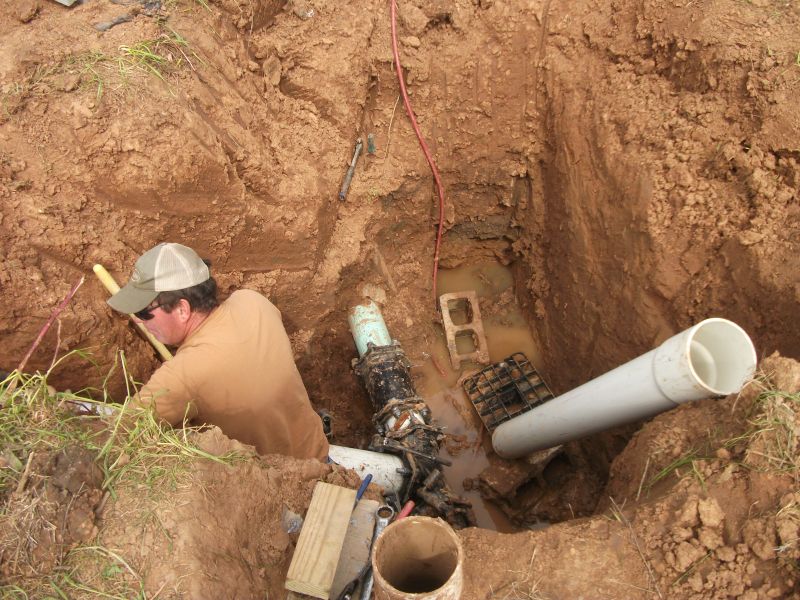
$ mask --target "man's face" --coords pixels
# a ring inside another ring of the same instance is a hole
[[[154,303],[148,308],[147,312],[151,315],[150,319],[144,320],[134,316],[134,321],[138,323],[142,323],[147,330],[159,341],[165,345],[176,346],[180,345],[186,337],[186,320],[183,316],[182,306],[177,305],[169,314],[161,307]]]

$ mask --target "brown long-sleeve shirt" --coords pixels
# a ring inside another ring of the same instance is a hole
[[[276,453],[302,458],[327,459],[328,446],[319,417],[313,409],[294,361],[290,344],[277,308],[262,295],[252,290],[238,290],[214,310],[181,345],[173,359],[165,362],[138,393],[142,403],[154,402],[156,414],[173,425],[181,424],[186,417],[192,424],[215,424],[229,437],[254,446],[260,454]]]

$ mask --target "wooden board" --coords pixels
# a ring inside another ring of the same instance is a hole
[[[347,584],[357,577],[370,558],[371,544],[375,521],[376,512],[381,503],[373,500],[362,499],[358,504],[353,512],[331,589],[330,599],[336,599]]]
[[[329,597],[337,566],[349,525],[356,494],[354,490],[321,482],[317,482],[286,578],[285,589],[325,600]]]

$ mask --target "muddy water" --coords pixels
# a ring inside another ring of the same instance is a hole
[[[460,378],[484,367],[473,362],[463,362],[458,372],[452,368],[443,330],[435,340],[431,340],[428,351],[430,357],[415,370],[417,392],[426,400],[434,418],[451,437],[442,448],[440,456],[453,462],[452,466],[444,468],[444,473],[451,488],[473,503],[479,527],[512,533],[516,529],[495,506],[483,501],[477,490],[464,490],[464,479],[476,478],[489,463],[485,453],[491,452],[491,438],[458,383]],[[513,276],[510,269],[497,263],[485,263],[439,272],[439,294],[474,290],[478,297],[491,362],[497,362],[516,352],[523,352],[534,365],[539,368],[539,354],[525,319],[513,297]],[[496,303],[501,296],[509,302]],[[456,316],[456,323],[464,321]]]

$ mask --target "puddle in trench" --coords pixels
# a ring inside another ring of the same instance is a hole
[[[462,481],[477,477],[489,464],[486,453],[491,450],[491,438],[462,389],[457,383],[462,375],[477,371],[484,366],[468,361],[463,363],[458,371],[453,370],[446,345],[444,333],[440,331],[427,350],[432,357],[415,370],[416,390],[425,400],[438,424],[445,428],[445,432],[453,436],[441,449],[440,456],[452,461],[453,465],[442,469],[451,489],[472,502],[479,527],[504,532],[519,531],[499,509],[482,499],[477,489],[465,491]],[[513,294],[513,276],[510,269],[497,263],[484,263],[439,272],[438,294],[475,290],[477,294],[491,362],[499,362],[515,352],[523,352],[538,371],[540,363],[540,356],[529,329]]]

